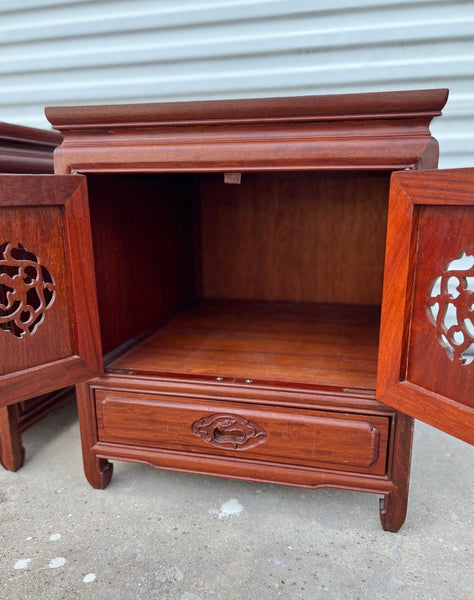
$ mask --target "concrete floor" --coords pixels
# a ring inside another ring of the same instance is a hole
[[[12,600],[274,600],[366,600],[471,600],[474,596],[473,550],[474,546],[473,508],[474,454],[472,447],[417,422],[409,508],[406,524],[398,534],[384,533],[379,524],[377,496],[333,490],[311,491],[159,471],[143,465],[116,463],[113,480],[105,492],[91,489],[83,476],[76,412],[72,404],[24,433],[27,460],[19,473],[0,471],[0,523],[1,529],[0,598]]]

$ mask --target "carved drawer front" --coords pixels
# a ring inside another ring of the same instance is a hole
[[[234,457],[238,459],[253,459],[285,464],[353,471],[381,475],[385,473],[388,437],[389,419],[381,416],[344,414],[302,409],[288,409],[222,401],[207,401],[184,398],[108,392],[96,390],[96,405],[99,442],[115,443],[141,447]]]

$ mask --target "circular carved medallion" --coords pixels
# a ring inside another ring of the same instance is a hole
[[[443,274],[435,278],[432,283],[428,295],[427,310],[428,318],[438,331],[438,339],[450,359],[468,365],[474,362],[474,256],[463,252],[456,258],[445,265]]]
[[[15,337],[20,338],[34,334],[39,326],[43,321],[45,312],[53,303],[55,298],[55,285],[49,270],[41,264],[36,255],[29,251],[21,244],[15,245],[11,242],[7,242],[0,245],[0,329],[11,332]]]

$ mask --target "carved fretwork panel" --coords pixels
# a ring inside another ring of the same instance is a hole
[[[474,383],[474,352],[473,307],[474,300],[473,287],[473,253],[474,234],[472,222],[469,218],[471,207],[456,206],[446,207],[439,206],[419,209],[419,218],[414,296],[407,372],[409,381],[435,392],[464,403],[472,401],[472,391]]]
[[[73,352],[73,333],[71,329],[71,309],[69,303],[70,298],[62,212],[59,206],[40,207],[10,207],[2,209],[0,227],[0,342],[2,350],[2,360],[0,366],[0,375],[65,357]]]
[[[26,335],[33,335],[39,325],[43,322],[46,310],[52,305],[55,295],[55,286],[52,276],[47,268],[39,262],[38,257],[27,249],[21,244],[15,246],[10,242],[0,244],[0,329],[11,332],[15,337],[20,338]]]
[[[377,398],[382,402],[470,443],[474,442],[474,168],[437,171],[394,173],[391,180],[383,300],[377,373]]]
[[[469,255],[463,251],[456,259],[447,263],[442,274],[433,280],[429,294],[427,305],[429,319],[437,329],[439,342],[445,349],[449,358],[454,361],[459,360],[461,364],[468,365],[474,361],[474,255]]]
[[[64,177],[51,176],[1,175],[0,183],[0,406],[16,403],[75,383],[100,371],[101,359],[91,244],[85,178],[72,176]]]

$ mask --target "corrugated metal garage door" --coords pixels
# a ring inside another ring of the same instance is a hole
[[[290,95],[442,87],[450,87],[451,93],[445,115],[432,127],[441,144],[441,167],[474,165],[474,2],[423,0],[400,1],[336,0],[325,2],[318,0],[124,0],[105,1],[49,0],[0,0],[0,120],[38,127],[49,126],[42,113],[45,105],[110,103],[215,98]]]

